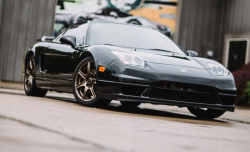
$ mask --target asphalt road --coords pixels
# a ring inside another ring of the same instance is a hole
[[[80,105],[74,100],[72,95],[64,94],[49,93],[45,98],[31,97],[26,96],[21,93],[17,93],[11,94],[7,92],[5,93],[0,93],[0,152],[11,151],[111,151],[133,151],[145,152],[178,151],[224,151],[228,152],[235,151],[250,151],[250,123],[244,123],[237,121],[226,120],[221,118],[214,120],[200,120],[185,111],[176,111],[167,106],[144,104],[135,109],[127,109],[121,108],[119,102],[114,101],[107,107],[102,109],[86,107]]]

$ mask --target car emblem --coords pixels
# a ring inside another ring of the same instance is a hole
[[[189,72],[185,69],[180,69],[180,71],[184,73],[188,73]]]

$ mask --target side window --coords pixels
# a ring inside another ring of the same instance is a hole
[[[68,29],[63,35],[68,35],[75,36],[76,38],[76,45],[83,45],[84,43],[84,38],[87,32],[88,24],[75,24],[75,25]]]
[[[102,14],[105,16],[109,16],[110,12],[110,10],[106,10],[108,9],[102,11],[104,12]]]

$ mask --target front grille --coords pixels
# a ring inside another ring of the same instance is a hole
[[[155,84],[150,88],[145,91],[142,96],[147,96],[151,98],[158,98],[163,99],[174,100],[190,102],[202,103],[215,104],[217,101],[214,89],[211,87],[198,85],[181,83],[171,82],[160,82],[156,84]]]
[[[127,85],[123,85],[121,88],[121,93],[126,95],[141,96],[141,95],[146,88],[147,87],[137,86]]]
[[[225,105],[234,105],[235,103],[236,98],[237,94],[237,92],[235,91],[225,91],[219,90],[218,93],[219,91],[219,96],[222,104]]]

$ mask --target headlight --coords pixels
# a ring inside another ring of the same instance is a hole
[[[215,76],[227,76],[229,73],[229,71],[221,65],[217,64],[208,64],[209,67],[212,72]]]
[[[145,63],[143,59],[140,57],[139,56],[127,53],[115,51],[111,51],[124,63],[130,65],[134,65],[144,67]]]

